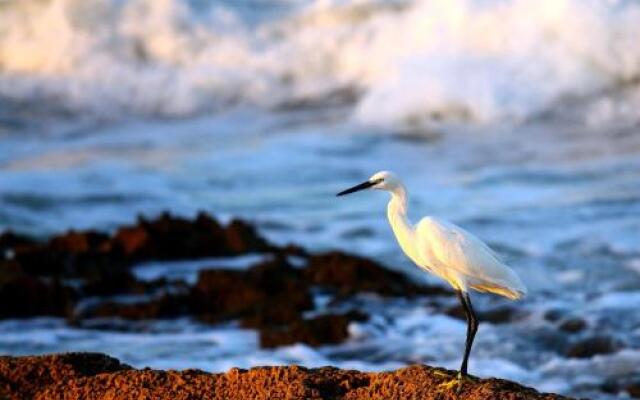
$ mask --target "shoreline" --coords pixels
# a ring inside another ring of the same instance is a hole
[[[165,214],[151,220],[140,218],[136,223],[122,227],[110,234],[93,231],[70,231],[41,241],[7,232],[0,235],[0,320],[27,320],[37,317],[60,317],[67,327],[90,331],[140,333],[152,328],[152,322],[185,318],[211,328],[230,324],[255,333],[255,339],[242,339],[226,357],[240,356],[242,352],[275,351],[298,343],[315,349],[346,344],[354,337],[353,329],[367,329],[374,347],[362,347],[359,354],[343,352],[354,359],[367,358],[369,349],[386,348],[387,342],[376,343],[378,329],[391,329],[384,335],[410,334],[413,329],[434,329],[464,320],[464,316],[451,291],[441,287],[418,283],[372,259],[336,251],[314,253],[295,244],[276,246],[260,235],[251,223],[237,219],[222,225],[215,217],[202,213],[194,219],[184,219]],[[626,347],[611,336],[589,334],[588,322],[578,317],[560,312],[544,314],[545,320],[565,345],[557,350],[559,355],[578,360],[614,354]],[[532,309],[507,302],[487,302],[478,310],[481,321],[494,325],[518,324],[530,317]],[[17,354],[84,350],[108,352],[132,363],[119,349],[102,347],[96,338],[89,347],[51,347],[38,351],[35,347]],[[415,347],[390,369],[416,361],[433,362],[430,353],[420,352],[414,357]],[[304,356],[293,360],[284,355],[266,360],[264,364],[305,364]],[[427,308],[443,325],[415,321],[421,317],[421,307]],[[625,382],[602,387],[612,394],[635,390]],[[139,267],[147,263],[156,264],[169,263],[166,269],[156,269],[141,275]],[[241,266],[220,267],[215,260],[242,260]],[[402,314],[397,320],[380,310],[391,307]],[[416,303],[416,315],[402,313],[403,306]],[[502,371],[489,369],[482,372],[484,376],[503,375]],[[329,357],[326,363],[340,366],[339,351],[336,358]],[[208,369],[206,362],[212,361],[209,357],[199,360],[198,367]],[[220,371],[240,363],[228,362]],[[6,347],[5,355],[18,355]],[[190,366],[188,359],[178,367]]]
[[[355,400],[360,399],[434,399],[539,400],[567,400],[571,398],[553,394],[543,393],[510,381],[492,378],[486,379],[473,378],[465,382],[459,392],[454,389],[446,389],[440,386],[456,376],[456,372],[424,365],[414,365],[388,372],[374,372],[370,373],[326,367],[309,369],[295,365],[257,367],[246,370],[233,368],[225,373],[213,374],[199,370],[169,371],[146,369],[134,369],[116,359],[100,353],[65,353],[39,356],[9,357],[0,357],[0,398],[7,399],[111,399],[223,399],[228,400],[269,399]]]

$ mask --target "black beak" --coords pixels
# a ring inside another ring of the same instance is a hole
[[[336,196],[341,196],[352,193],[369,188],[375,185],[376,183],[377,182],[366,181],[362,183],[345,190],[338,193],[337,194]]]

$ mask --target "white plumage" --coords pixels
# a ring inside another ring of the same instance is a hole
[[[481,292],[490,292],[513,299],[519,299],[526,293],[526,289],[514,271],[502,262],[494,252],[482,241],[467,231],[446,221],[431,217],[425,217],[418,224],[416,229],[420,266],[429,270],[429,266],[433,266],[433,273],[448,281],[455,288],[466,292],[469,287]]]
[[[339,196],[370,188],[390,192],[391,196],[387,209],[387,217],[400,246],[407,256],[419,267],[447,281],[456,291],[466,314],[468,322],[467,339],[463,361],[460,371],[462,376],[466,375],[467,362],[478,324],[468,293],[469,289],[497,294],[512,299],[519,299],[526,293],[526,289],[515,272],[504,263],[499,258],[489,247],[474,235],[453,224],[434,217],[425,217],[416,225],[411,224],[407,216],[407,191],[401,181],[391,172],[383,171],[375,174],[365,182],[339,193]]]
[[[387,214],[390,224],[403,251],[420,267],[447,281],[454,289],[466,292],[471,288],[483,292],[490,292],[514,299],[518,299],[526,293],[526,289],[514,271],[502,262],[490,248],[474,235],[451,223],[434,217],[425,217],[414,227],[407,218],[407,193],[405,187],[394,174],[384,171],[372,176],[368,182],[378,182],[370,186],[373,189],[385,190],[391,192],[391,199],[388,205]]]

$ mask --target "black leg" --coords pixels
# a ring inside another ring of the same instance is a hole
[[[462,305],[466,315],[467,323],[467,335],[463,360],[460,369],[460,375],[463,377],[467,375],[467,366],[469,357],[473,343],[479,324],[471,303],[468,293],[464,293],[460,291],[456,291],[458,297]]]

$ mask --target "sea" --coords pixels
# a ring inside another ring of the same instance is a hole
[[[618,398],[603,389],[608,383],[640,378],[640,2],[617,0],[0,0],[0,227],[44,239],[73,228],[112,231],[142,215],[153,217],[164,211],[192,218],[202,209],[226,221],[237,216],[252,221],[269,241],[299,244],[315,252],[338,249],[369,257],[426,283],[447,285],[417,270],[402,254],[385,219],[387,194],[369,191],[338,199],[334,193],[361,182],[380,169],[396,171],[408,187],[412,222],[429,215],[450,220],[485,240],[519,274],[530,293],[518,303],[485,294],[472,295],[476,309],[500,306],[515,307],[522,315],[509,323],[481,323],[469,368],[471,374],[512,379],[541,390],[600,399]],[[69,327],[63,319],[0,320],[0,353],[15,355],[68,351],[102,351],[136,367],[225,371],[232,367],[282,364],[327,365],[371,371],[389,370],[418,362],[455,369],[459,364],[466,331],[464,322],[447,315],[429,299],[385,298],[367,295],[357,298],[358,307],[373,315],[368,321],[351,323],[346,343],[315,348],[301,344],[261,350],[256,333],[234,324],[208,325],[189,319],[137,322],[120,331]],[[186,261],[135,266],[139,277],[195,273],[212,262]],[[600,336],[616,343],[616,351],[587,358],[571,358],[566,351],[574,342]],[[581,319],[587,328],[575,334],[558,327],[565,319]],[[219,263],[241,269],[256,260],[251,256]]]

